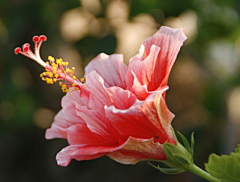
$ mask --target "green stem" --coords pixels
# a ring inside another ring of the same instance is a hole
[[[191,168],[188,170],[193,173],[194,173],[203,178],[209,181],[214,182],[222,182],[216,178],[212,176],[208,173],[194,164],[193,164]]]

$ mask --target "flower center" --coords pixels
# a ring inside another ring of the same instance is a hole
[[[69,63],[68,62],[64,62],[61,58],[59,59],[55,59],[54,57],[50,56],[48,58],[49,62],[45,62],[41,59],[40,54],[40,49],[42,42],[47,40],[47,38],[44,34],[40,36],[35,36],[33,37],[33,41],[35,44],[35,48],[34,53],[31,51],[29,43],[25,43],[22,47],[22,49],[19,47],[15,48],[14,52],[16,53],[14,54],[21,54],[35,61],[39,64],[45,68],[45,72],[41,73],[40,76],[44,82],[45,80],[47,84],[52,84],[58,81],[60,81],[59,83],[61,87],[63,92],[68,92],[73,86],[74,90],[79,90],[82,85],[84,84],[85,80],[84,78],[80,78],[80,80],[77,79],[75,75],[75,69],[74,67],[70,68],[68,68]]]

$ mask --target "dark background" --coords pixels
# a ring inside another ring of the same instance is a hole
[[[48,85],[41,81],[39,74],[44,70],[34,62],[22,56],[13,54],[14,48],[26,42],[31,42],[32,36],[46,34],[49,40],[43,44],[41,51],[42,58],[46,60],[48,55],[62,58],[76,68],[78,78],[84,75],[83,69],[91,59],[101,52],[109,54],[116,53],[124,53],[126,64],[130,57],[136,54],[143,40],[154,33],[162,25],[167,25],[173,27],[186,27],[185,31],[188,38],[180,52],[169,81],[170,89],[167,94],[167,103],[170,109],[176,116],[173,122],[173,127],[189,138],[191,133],[195,131],[195,162],[202,168],[206,162],[210,153],[225,154],[231,153],[240,141],[239,131],[240,121],[240,61],[240,26],[239,22],[240,0],[130,0],[126,1],[96,0],[0,0],[0,181],[7,182],[40,182],[44,181],[55,182],[71,181],[92,182],[148,182],[171,181],[175,182],[206,181],[190,173],[184,173],[176,175],[165,175],[152,168],[145,161],[132,166],[119,164],[106,157],[90,161],[74,161],[66,168],[57,166],[55,159],[56,153],[67,145],[66,141],[57,139],[48,141],[44,138],[45,129],[49,127],[54,116],[61,108],[60,102],[63,94],[58,84]]]

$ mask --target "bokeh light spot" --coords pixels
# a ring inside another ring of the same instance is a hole
[[[46,128],[50,127],[50,126],[53,121],[54,116],[55,114],[52,110],[45,108],[39,108],[34,112],[33,117],[34,122],[38,127],[46,129]]]

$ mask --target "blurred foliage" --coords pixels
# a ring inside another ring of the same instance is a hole
[[[172,72],[169,83],[170,87],[167,96],[167,102],[170,108],[176,116],[173,122],[174,127],[189,136],[193,130],[196,134],[196,161],[202,166],[207,160],[208,153],[215,152],[219,154],[232,152],[239,140],[240,117],[236,108],[240,108],[239,95],[240,73],[239,55],[240,43],[240,25],[239,21],[240,9],[240,1],[234,0],[130,0],[123,1],[113,0],[45,0],[41,1],[33,0],[0,0],[0,162],[0,181],[7,181],[90,181],[132,181],[147,182],[154,181],[203,181],[187,173],[176,176],[168,176],[161,174],[143,163],[132,166],[126,166],[118,164],[105,157],[92,161],[77,162],[73,161],[69,167],[63,168],[57,166],[54,157],[58,150],[65,146],[66,142],[61,140],[45,141],[44,136],[44,129],[50,126],[53,117],[61,108],[60,102],[63,95],[58,85],[46,85],[38,76],[44,70],[34,62],[13,53],[14,48],[26,42],[31,42],[32,35],[46,34],[49,40],[41,47],[42,58],[46,59],[49,54],[57,57],[61,57],[74,66],[78,67],[79,76],[83,76],[83,69],[91,59],[101,52],[109,54],[116,53],[124,53],[126,61],[132,56],[136,54],[142,40],[151,35],[162,25],[176,27],[185,26],[188,39],[182,48]]]

